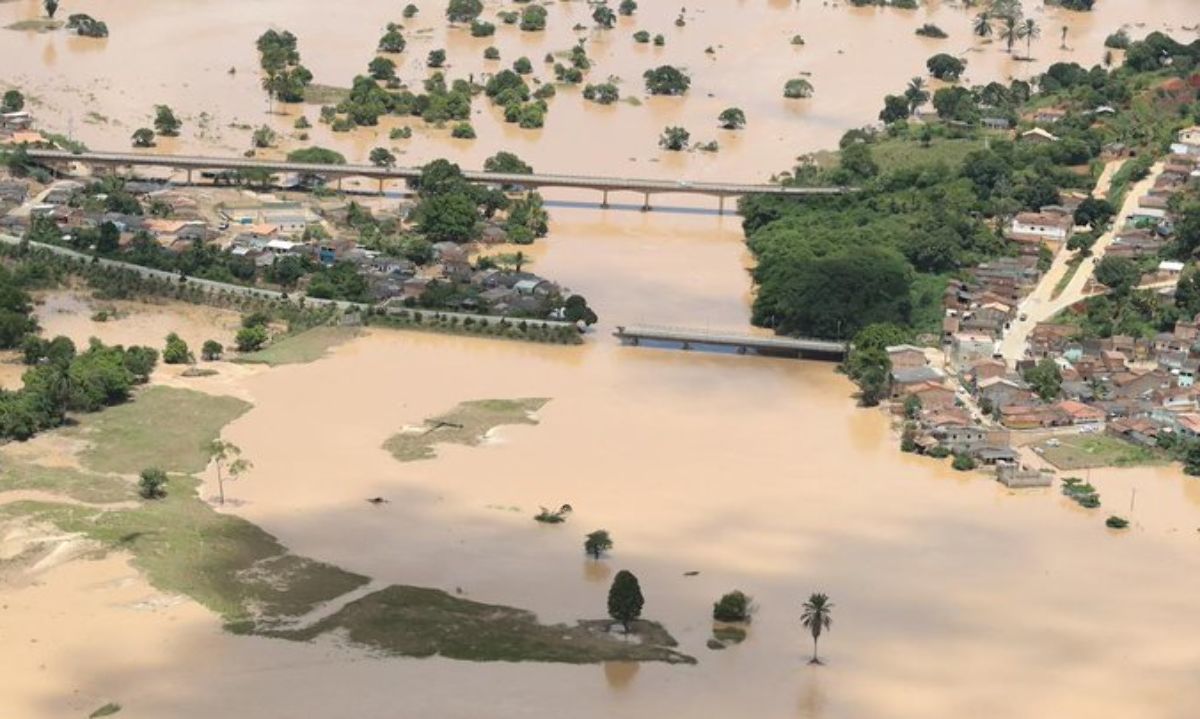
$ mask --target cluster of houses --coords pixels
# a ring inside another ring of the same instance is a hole
[[[13,111],[15,112],[0,113],[0,148],[10,148],[24,145],[36,147],[52,147],[53,143],[41,133],[33,129],[33,117],[28,111]]]
[[[394,299],[416,304],[435,281],[455,286],[445,309],[519,316],[542,316],[563,290],[548,280],[526,271],[481,268],[471,262],[470,248],[450,241],[433,245],[433,262],[423,266],[361,246],[355,240],[338,236],[338,226],[346,224],[347,206],[338,200],[318,205],[247,194],[211,207],[202,207],[195,193],[159,182],[127,180],[123,188],[138,199],[146,214],[130,214],[103,210],[103,202],[80,202],[85,184],[71,179],[56,180],[44,187],[23,179],[0,176],[0,231],[20,236],[38,216],[53,220],[67,239],[76,231],[111,223],[120,231],[120,246],[127,247],[138,233],[148,233],[164,249],[180,253],[200,242],[216,246],[264,271],[283,258],[295,256],[327,267],[340,262],[354,265],[368,283],[373,300],[382,302]]]
[[[1200,439],[1200,316],[1178,321],[1173,330],[1151,338],[1118,336],[1102,339],[1080,339],[1077,327],[1049,322],[1036,325],[1029,335],[1026,357],[1012,366],[996,354],[998,343],[1014,321],[1022,320],[1020,302],[1039,282],[1038,257],[1043,246],[1058,252],[1074,233],[1074,211],[1082,197],[1065,195],[1060,206],[1043,207],[1036,213],[1019,213],[1006,229],[1006,236],[1018,246],[1017,256],[987,262],[971,270],[965,279],[949,282],[943,300],[944,311],[942,367],[929,362],[938,355],[908,344],[886,348],[892,365],[892,395],[894,411],[907,411],[917,430],[913,438],[916,452],[947,451],[973,457],[978,463],[998,465],[1000,479],[1015,486],[1042,485],[1048,478],[1021,467],[1018,453],[1010,447],[1014,432],[1035,431],[1105,432],[1139,444],[1155,445],[1163,433],[1186,439]],[[1157,270],[1142,278],[1144,287],[1155,281],[1176,281],[1184,269],[1183,262],[1157,261],[1174,230],[1168,207],[1172,196],[1200,176],[1200,126],[1182,130],[1152,189],[1138,199],[1138,208],[1117,231],[1107,253],[1141,261],[1142,266]],[[1024,378],[1025,373],[1047,358],[1054,362],[1062,379],[1059,395],[1046,402]]]

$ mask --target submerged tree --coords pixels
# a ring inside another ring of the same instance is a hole
[[[170,107],[166,105],[157,105],[154,123],[155,129],[159,135],[170,137],[178,136],[182,123],[175,115]]]
[[[53,20],[60,4],[58,0],[43,0],[43,6],[49,19]]]
[[[723,129],[734,130],[743,128],[746,123],[746,117],[744,111],[736,107],[731,107],[722,111],[718,117],[718,122]]]
[[[1027,59],[1031,59],[1031,44],[1033,39],[1037,39],[1041,34],[1041,28],[1033,18],[1026,18],[1020,28],[1019,35],[1025,39],[1027,43]]]
[[[987,12],[977,14],[974,20],[972,29],[974,34],[980,37],[990,37],[993,33],[993,28],[991,18]]]
[[[831,612],[834,605],[829,600],[828,596],[822,593],[813,593],[803,605],[801,617],[801,624],[811,632],[813,640],[813,656],[809,664],[822,664],[818,654],[818,642],[823,631],[830,628],[832,623]]]
[[[372,149],[369,155],[369,160],[373,166],[384,168],[391,168],[396,165],[397,159],[395,155],[387,149],[382,147],[377,147]]]
[[[665,128],[659,139],[659,146],[667,150],[674,151],[680,151],[686,149],[690,141],[690,134],[685,128],[676,126],[670,126]]]
[[[585,539],[584,548],[587,554],[598,560],[603,553],[611,549],[613,545],[611,538],[607,530],[600,529],[588,534]]]
[[[153,130],[144,127],[135,130],[131,137],[132,142],[135,147],[144,148],[154,147],[155,134]]]

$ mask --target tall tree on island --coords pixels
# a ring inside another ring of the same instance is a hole
[[[615,576],[608,595],[608,613],[613,620],[621,622],[627,633],[631,623],[640,617],[644,602],[639,583],[635,575],[627,570],[621,570]]]
[[[817,652],[819,639],[824,630],[830,629],[832,623],[831,612],[834,605],[829,600],[828,596],[822,593],[814,593],[804,604],[802,609],[801,620],[802,625],[810,630],[813,640],[813,656],[809,664],[822,664]]]
[[[43,0],[43,6],[49,19],[53,20],[60,4],[58,0]]]

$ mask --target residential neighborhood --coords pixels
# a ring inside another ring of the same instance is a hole
[[[1142,183],[1146,190],[1126,199],[1126,206],[1088,256],[1067,249],[1073,235],[1088,230],[1075,225],[1076,210],[1085,196],[1064,196],[1062,204],[1014,216],[1006,232],[1016,255],[977,265],[963,281],[950,281],[942,301],[945,313],[939,350],[905,345],[889,346],[893,411],[905,416],[905,448],[920,453],[964,455],[980,465],[1004,465],[996,477],[1010,486],[1049,486],[1041,456],[1045,441],[1058,447],[1056,436],[1102,435],[1151,449],[1200,438],[1200,314],[1185,315],[1157,334],[1096,336],[1071,318],[1086,315],[1090,301],[1113,292],[1093,274],[1101,257],[1120,258],[1139,269],[1133,288],[1153,295],[1160,306],[1173,307],[1176,286],[1191,267],[1185,262],[1162,258],[1173,237],[1172,199],[1200,175],[1200,126],[1181,130],[1171,150]],[[1038,121],[1052,122],[1051,112]]]
[[[229,176],[193,186],[176,183],[169,173],[137,177],[97,176],[54,177],[41,168],[19,177],[0,170],[0,232],[16,237],[35,235],[42,241],[86,251],[96,251],[158,269],[177,269],[203,278],[329,299],[340,299],[389,307],[413,307],[523,319],[567,319],[563,304],[571,296],[569,290],[529,270],[530,258],[511,245],[500,222],[486,218],[476,241],[427,241],[411,228],[416,199],[410,192],[394,196],[280,190],[297,184],[281,177],[270,189],[228,182]],[[0,144],[54,148],[54,142],[36,132],[30,112],[15,112],[0,116]],[[97,237],[106,229],[115,242],[101,249]]]

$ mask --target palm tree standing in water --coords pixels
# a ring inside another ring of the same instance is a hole
[[[1027,41],[1027,54],[1026,59],[1032,59],[1031,54],[1031,41],[1041,36],[1041,29],[1033,18],[1026,18],[1020,29],[1020,35]]]
[[[1005,16],[1003,19],[1003,26],[1000,31],[999,36],[1006,44],[1006,52],[1011,54],[1013,46],[1017,40],[1021,38],[1021,31],[1014,16]]]
[[[802,625],[811,631],[814,647],[813,656],[809,664],[822,664],[818,654],[818,642],[823,631],[831,628],[831,611],[834,605],[829,600],[828,596],[822,593],[815,593],[803,604],[801,619]]]
[[[987,12],[976,15],[973,26],[973,30],[974,34],[980,37],[987,37],[992,35],[993,31],[993,27],[991,22],[991,18]]]

